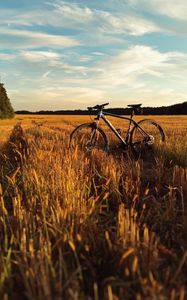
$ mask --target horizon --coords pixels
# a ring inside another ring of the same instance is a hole
[[[73,109],[67,109],[51,110],[40,110],[36,111],[22,110],[18,110],[14,112],[17,113],[24,112],[33,114],[42,112],[46,113],[47,112],[54,112],[52,113],[61,112],[72,111],[77,111],[86,112],[87,110],[87,108],[79,109],[80,108],[77,108]],[[183,101],[185,102],[179,102],[171,105],[161,106],[141,106],[141,108],[149,108],[154,110],[155,109],[168,108],[172,106],[176,106],[180,105],[187,104],[187,101]],[[128,106],[124,107],[112,107],[108,106],[103,110],[111,110],[119,109],[126,110],[126,109],[130,110],[130,108]]]
[[[1,41],[0,58],[0,77],[3,82],[15,111],[22,110],[34,111],[45,110],[85,110],[87,106],[92,106],[98,103],[107,102],[107,99],[111,99],[109,108],[118,107],[124,108],[131,103],[142,103],[146,107],[153,107],[168,106],[185,102],[187,91],[186,79],[187,73],[187,4],[185,0],[171,1],[152,0],[150,4],[147,0],[108,0],[103,3],[99,0],[93,1],[82,0],[72,1],[66,1],[56,0],[52,2],[43,0],[32,0],[27,3],[22,0],[2,0],[0,4],[1,17],[0,24],[0,37]]]

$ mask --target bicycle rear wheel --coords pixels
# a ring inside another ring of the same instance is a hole
[[[77,148],[81,150],[86,152],[90,152],[94,149],[102,150],[103,151],[107,152],[109,147],[108,146],[108,140],[106,136],[106,135],[102,129],[97,127],[95,123],[85,123],[87,124],[82,124],[75,128],[71,134],[70,137],[70,147],[71,149],[75,149]]]
[[[165,136],[164,132],[162,128],[158,123],[153,120],[149,119],[145,119],[138,122],[133,128],[131,132],[130,139],[130,144],[132,148],[133,151],[137,154],[141,155],[142,152],[146,153],[147,150],[155,150],[159,149],[161,145],[165,142]]]

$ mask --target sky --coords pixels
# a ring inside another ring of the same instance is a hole
[[[170,105],[187,101],[187,0],[181,0],[70,0],[66,1],[56,0],[0,0],[0,77],[6,88],[12,104],[15,110],[29,110],[33,111],[44,110],[84,109],[88,106],[109,102],[111,107],[125,107],[129,104],[141,103],[145,106],[155,106]]]

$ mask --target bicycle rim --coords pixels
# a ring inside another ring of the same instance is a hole
[[[163,144],[165,141],[165,135],[163,130],[159,124],[152,120],[146,119],[148,120],[142,120],[138,122],[139,127],[135,125],[135,126],[132,130],[130,138],[130,143],[134,150],[137,152],[145,151],[150,149],[155,150],[159,149]]]
[[[89,123],[87,124],[83,124],[74,129],[70,136],[70,145],[71,149],[78,149],[83,151],[87,153],[87,152],[91,152],[95,149],[96,149],[107,152],[108,150],[108,142],[107,138],[105,134],[100,128],[96,128],[95,124],[93,123]]]

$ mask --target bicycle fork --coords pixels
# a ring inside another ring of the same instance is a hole
[[[91,131],[89,140],[86,146],[89,147],[94,147],[96,145],[97,139],[97,130],[99,123],[100,122],[94,122],[91,128]]]

